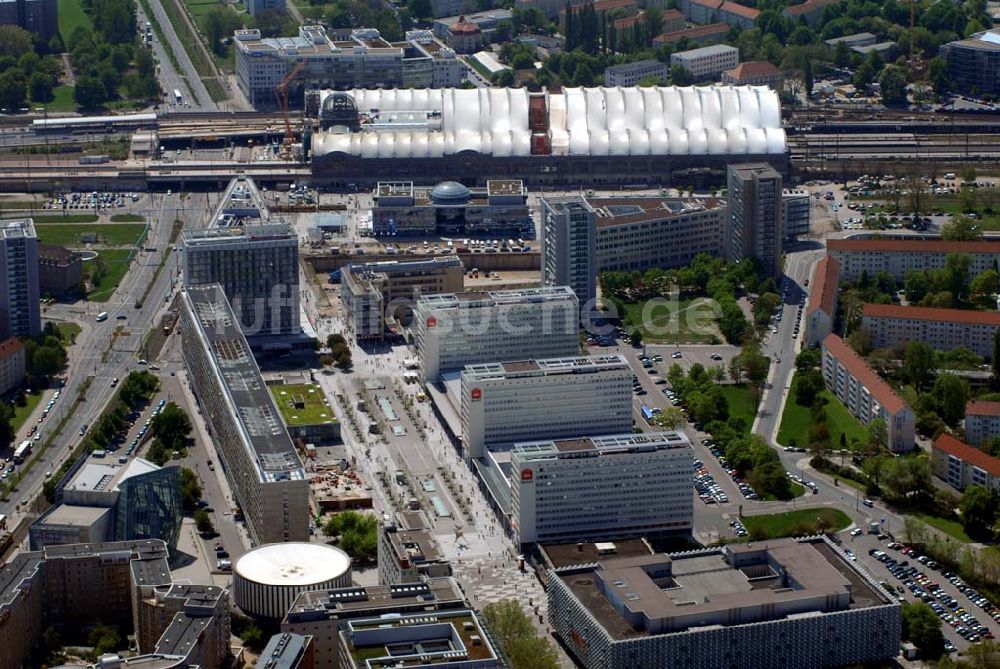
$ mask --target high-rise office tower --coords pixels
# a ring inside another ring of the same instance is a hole
[[[752,257],[759,259],[768,274],[776,277],[781,273],[782,201],[782,178],[780,173],[766,163],[729,164],[727,172],[729,222],[725,227],[724,250],[727,259],[735,262]]]
[[[38,241],[32,219],[6,221],[0,227],[0,319],[0,340],[13,336],[19,337],[39,335],[41,329],[39,281]]]

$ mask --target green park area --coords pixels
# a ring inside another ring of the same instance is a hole
[[[758,540],[814,534],[824,532],[837,532],[849,526],[851,522],[850,518],[839,509],[825,508],[809,508],[774,514],[747,516],[741,518],[751,538]]]
[[[133,249],[108,249],[99,251],[97,259],[84,261],[84,274],[91,277],[93,285],[87,296],[88,300],[96,302],[106,302],[112,295],[128,269]]]
[[[749,435],[756,415],[756,408],[753,399],[751,388],[746,384],[720,385],[721,392],[727,403],[729,417],[742,419],[746,427],[745,434]]]
[[[11,426],[15,433],[22,427],[27,419],[38,405],[42,397],[42,392],[39,390],[33,390],[25,394],[26,402],[24,406],[14,405],[14,415],[11,421]]]
[[[839,448],[842,443],[849,447],[853,443],[866,444],[868,440],[867,432],[862,424],[854,418],[832,393],[825,389],[817,396],[825,400],[825,410],[829,432],[829,442],[832,448]],[[808,432],[811,421],[810,408],[798,404],[795,400],[798,374],[796,374],[787,397],[777,439],[778,443],[784,446],[807,447],[809,442]]]
[[[679,300],[657,300],[656,305],[647,307],[648,301],[624,303],[625,312],[623,320],[627,329],[638,328],[642,335],[643,342],[659,344],[718,343],[722,340],[717,325],[717,317],[709,299],[699,297]]]
[[[64,44],[69,43],[70,38],[74,30],[78,28],[83,28],[89,31],[93,31],[93,25],[91,17],[85,10],[83,0],[58,0],[57,6],[58,12],[58,20],[60,36]]]
[[[114,223],[94,225],[89,225],[53,223],[36,223],[36,231],[41,242],[71,248],[78,249],[89,235],[96,235],[96,244],[111,246],[136,246],[145,230],[146,225],[138,223]]]
[[[271,393],[286,425],[291,426],[314,425],[324,423],[333,422],[337,420],[322,390],[318,385],[308,384],[288,384],[270,387]]]

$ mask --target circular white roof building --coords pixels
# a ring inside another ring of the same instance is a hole
[[[281,619],[301,592],[312,590],[351,586],[351,558],[339,548],[320,544],[289,542],[263,545],[246,553],[235,562],[233,573],[233,593],[236,604],[247,614],[260,617]]]

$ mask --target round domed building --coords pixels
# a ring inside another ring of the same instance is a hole
[[[257,617],[276,619],[282,619],[300,593],[313,590],[351,586],[351,558],[339,548],[325,545],[299,542],[287,542],[262,545],[248,552],[238,559],[233,568],[233,594],[235,603],[246,614]]]
[[[437,205],[459,205],[468,203],[472,197],[471,191],[467,186],[455,181],[443,181],[434,186],[430,193],[430,197],[432,202]]]

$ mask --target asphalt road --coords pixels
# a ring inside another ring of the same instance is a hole
[[[160,67],[159,75],[162,86],[167,95],[167,107],[172,111],[215,111],[219,108],[211,99],[192,62],[183,43],[178,37],[170,20],[164,10],[160,0],[149,0],[149,4],[181,68],[181,73],[174,68],[155,30],[153,34],[153,49]],[[188,106],[174,107],[173,92],[174,88],[180,90]],[[137,17],[143,27],[147,19],[141,6],[137,8]]]
[[[14,494],[0,504],[0,513],[8,515],[12,527],[20,521],[24,507],[40,493],[47,472],[55,472],[80,440],[79,432],[98,418],[105,405],[105,401],[113,392],[112,379],[121,379],[138,367],[137,362],[143,355],[141,347],[143,337],[165,307],[164,298],[175,284],[178,255],[171,254],[163,270],[153,279],[166,251],[176,210],[182,206],[178,195],[152,196],[151,229],[147,248],[157,248],[156,252],[141,251],[111,300],[104,303],[81,302],[73,305],[56,305],[49,308],[44,316],[46,320],[68,320],[77,322],[83,327],[76,344],[70,348],[66,384],[53,411],[39,426],[43,433],[43,441],[52,439],[52,443],[38,462],[29,468]],[[73,403],[88,377],[93,377],[85,399],[73,411]],[[26,437],[26,431],[40,414],[41,405],[20,430],[15,444]],[[57,435],[50,432],[71,411],[61,432]],[[106,310],[110,315],[106,322],[96,322],[96,314]],[[136,301],[145,294],[151,283],[148,295],[140,308],[135,307]],[[119,320],[117,314],[124,314],[127,318]]]

